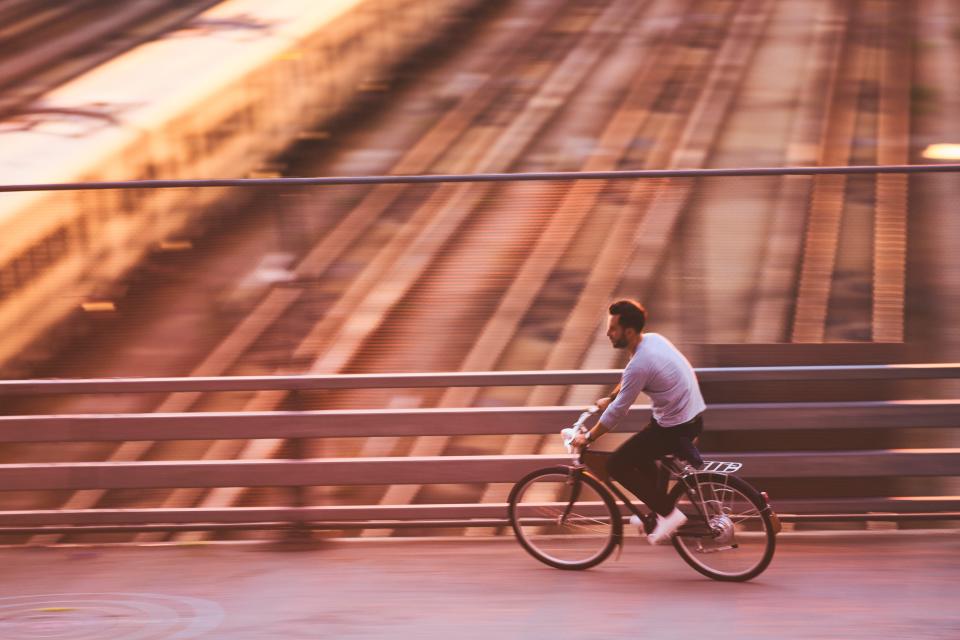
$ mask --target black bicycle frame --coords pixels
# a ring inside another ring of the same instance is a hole
[[[579,460],[570,468],[571,476],[575,481],[577,476],[588,475],[608,489],[620,503],[624,505],[646,525],[649,514],[642,513],[637,505],[616,486],[606,472],[606,458],[613,454],[609,452],[588,450],[581,453]],[[691,504],[697,513],[688,524],[680,528],[692,535],[710,535],[712,531],[698,527],[698,523],[705,526],[706,516],[702,504],[697,504],[694,497],[704,502],[699,486],[691,486],[687,480],[688,474],[674,462],[662,462],[659,467],[660,473],[658,481],[664,490],[671,477],[676,477],[678,482],[683,483],[691,500]],[[572,488],[570,501],[565,509],[563,517],[565,519],[580,496],[580,488],[578,483]],[[622,544],[622,537],[618,544]]]

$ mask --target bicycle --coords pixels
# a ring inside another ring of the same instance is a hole
[[[595,452],[583,447],[573,464],[548,467],[531,472],[515,484],[508,497],[509,520],[520,544],[536,559],[558,569],[581,570],[593,567],[606,560],[618,546],[622,553],[624,516],[617,504],[616,498],[643,524],[645,533],[649,533],[655,523],[655,514],[642,512],[612,481],[605,469],[610,452]],[[681,457],[671,455],[660,459],[662,481],[674,482],[668,494],[689,519],[672,538],[673,546],[686,563],[705,576],[722,581],[745,581],[754,578],[767,568],[772,559],[781,525],[765,494],[733,474],[743,466],[736,462],[705,462],[698,470]],[[594,406],[583,413],[573,426],[561,432],[567,451],[572,454],[571,442],[576,434],[586,431],[585,421],[599,410]]]

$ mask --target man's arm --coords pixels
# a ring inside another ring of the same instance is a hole
[[[599,398],[608,401],[602,406],[597,400],[597,406],[604,410],[603,414],[598,422],[584,435],[579,436],[573,441],[573,445],[578,448],[587,443],[596,441],[600,436],[613,430],[627,413],[646,383],[645,375],[636,369],[632,369],[628,366],[618,384],[608,398]]]
[[[592,442],[613,429],[623,419],[642,390],[645,383],[645,375],[641,369],[628,366],[623,375],[620,382],[611,395],[611,401],[607,405],[599,421],[588,433],[585,439],[588,442]]]
[[[573,442],[573,446],[577,448],[582,447],[585,443],[594,441],[602,435],[608,432],[610,428],[606,427],[599,422],[585,435],[581,434],[576,437]],[[617,384],[609,394],[600,398],[594,403],[598,408],[602,412],[614,401],[621,391],[622,382]]]
[[[619,393],[621,388],[621,384],[619,382],[615,387],[610,394],[599,399],[595,402],[596,406],[602,411],[606,409],[609,404],[614,400]]]

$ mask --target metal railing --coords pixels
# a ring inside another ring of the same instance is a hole
[[[245,439],[457,435],[553,434],[577,417],[580,407],[514,407],[496,408],[169,413],[0,416],[0,443],[89,441]],[[479,456],[45,463],[0,465],[0,489],[22,491],[101,489],[330,486],[456,483],[511,483],[533,469],[570,460],[568,456],[542,455]],[[135,530],[321,528],[327,529],[474,526],[499,526],[506,523],[505,504],[448,504],[444,505],[358,505],[342,506],[48,510],[0,511],[0,533]],[[0,395],[208,392],[277,389],[296,391],[323,389],[612,384],[619,379],[619,370],[368,375],[76,380],[20,380],[0,382]],[[708,431],[722,433],[778,430],[960,428],[960,400],[920,400],[711,404],[708,409]],[[744,462],[743,476],[754,479],[960,476],[960,448],[945,448],[725,453],[716,455]],[[960,496],[875,496],[866,498],[806,499],[774,501],[785,520],[884,520],[960,518]],[[783,382],[960,378],[960,364],[697,369],[701,382]],[[649,407],[635,406],[620,430],[637,431],[649,421]]]
[[[101,181],[62,183],[0,184],[0,192],[98,190],[111,189],[137,189],[235,187],[323,186],[503,182],[574,180],[612,180],[635,179],[735,177],[841,175],[960,173],[960,163],[921,164],[920,165],[803,166],[739,168],[661,169],[595,171],[573,171],[501,173],[440,174],[310,177],[200,179]]]

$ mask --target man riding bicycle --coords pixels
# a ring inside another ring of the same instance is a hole
[[[656,460],[668,454],[678,455],[699,467],[702,461],[693,441],[702,433],[705,405],[694,370],[686,359],[668,339],[658,333],[643,333],[647,313],[641,303],[631,300],[620,300],[610,306],[607,335],[614,348],[627,350],[631,356],[619,384],[609,396],[600,399],[595,403],[603,412],[597,424],[587,434],[578,434],[571,444],[579,449],[615,428],[626,415],[642,390],[652,401],[652,419],[644,429],[625,442],[613,452],[607,466],[610,475],[644,502],[656,515],[656,526],[647,538],[652,545],[665,541],[687,520],[686,516],[670,502],[665,488],[659,485]]]

